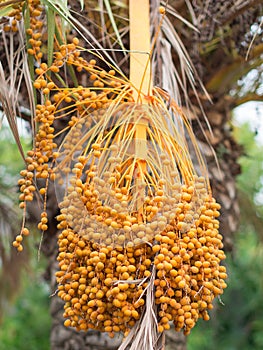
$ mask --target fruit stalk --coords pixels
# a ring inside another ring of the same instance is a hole
[[[147,103],[146,97],[151,90],[151,85],[150,52],[150,7],[149,0],[137,1],[139,0],[130,0],[129,7],[130,31],[130,81],[132,85],[134,98],[137,103],[141,102],[142,104]],[[146,160],[147,156],[147,128],[148,124],[147,107],[145,110],[142,105],[141,115],[135,116],[136,120],[138,118],[134,137],[136,163],[135,174],[135,191],[137,198],[137,208],[139,221],[143,221],[142,212],[142,205],[144,201],[145,194],[144,183],[144,176],[147,170]]]

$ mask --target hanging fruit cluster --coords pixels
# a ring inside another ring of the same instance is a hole
[[[131,83],[108,64],[108,70],[99,67],[106,62],[97,63],[95,59],[85,59],[85,49],[79,47],[79,40],[75,37],[70,44],[58,44],[51,65],[41,62],[42,56],[41,27],[38,20],[43,13],[38,1],[32,1],[30,5],[29,54],[34,56],[38,64],[33,85],[42,103],[36,105],[35,120],[37,127],[33,149],[28,152],[25,169],[21,171],[20,188],[20,206],[24,211],[24,219],[21,231],[13,244],[21,252],[23,237],[30,234],[25,222],[27,203],[33,200],[36,190],[42,198],[43,210],[38,227],[43,233],[49,229],[46,209],[47,191],[50,181],[55,182],[60,210],[58,219],[59,270],[56,275],[58,284],[58,294],[64,301],[65,326],[74,327],[78,330],[96,329],[113,335],[117,332],[122,332],[126,335],[141,317],[147,303],[147,288],[154,288],[156,315],[159,333],[169,329],[172,321],[176,330],[188,334],[199,318],[209,319],[207,311],[212,308],[213,299],[223,293],[225,287],[226,271],[221,262],[225,258],[218,220],[220,206],[212,196],[206,168],[189,122],[176,104],[165,92],[158,88],[152,89],[151,96],[144,96],[142,101],[135,101]],[[86,75],[89,81],[88,87],[77,85],[69,88],[64,79],[65,71],[70,72],[73,82],[79,72]],[[37,179],[44,179],[45,186],[37,189]],[[58,131],[55,125],[62,121],[66,126]],[[154,281],[154,286],[150,286],[150,279]],[[199,164],[194,167],[193,159]]]
[[[83,329],[94,328],[111,333],[121,331],[127,334],[129,330],[141,316],[146,299],[146,291],[154,265],[156,271],[155,284],[155,301],[158,307],[158,328],[160,332],[170,328],[170,321],[174,322],[176,331],[182,329],[188,334],[199,318],[210,319],[206,311],[212,308],[212,300],[222,293],[226,285],[224,281],[226,277],[225,267],[219,265],[224,256],[222,249],[222,237],[218,232],[218,225],[219,205],[207,194],[203,178],[196,177],[195,182],[189,185],[177,186],[177,197],[181,197],[173,207],[173,219],[168,219],[164,216],[157,216],[147,225],[146,220],[139,223],[135,215],[126,215],[123,206],[119,221],[116,209],[100,211],[101,221],[96,221],[97,217],[89,218],[88,211],[81,200],[75,205],[77,197],[81,196],[82,181],[75,177],[71,177],[71,189],[62,203],[62,214],[58,217],[62,231],[59,237],[59,259],[60,270],[57,274],[59,285],[59,295],[65,302],[65,325]],[[90,193],[94,206],[100,205],[99,200]],[[125,220],[125,226],[121,227],[121,217]],[[115,218],[109,220],[111,212]],[[99,225],[105,229],[99,232]],[[142,243],[147,236],[147,242]]]

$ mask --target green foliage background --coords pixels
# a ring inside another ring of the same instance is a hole
[[[15,290],[10,290],[11,286],[8,281],[3,281],[3,289],[0,288],[0,299],[6,298],[5,304],[0,311],[0,315],[4,315],[0,328],[0,350],[49,350],[49,335],[51,320],[49,313],[49,291],[47,283],[45,283],[42,277],[45,267],[45,263],[41,257],[39,262],[37,249],[33,247],[39,244],[39,235],[34,239],[32,236],[28,241],[31,249],[27,249],[18,256],[25,255],[22,259],[23,265],[21,278],[17,280]],[[23,167],[23,162],[20,155],[17,150],[17,146],[8,127],[4,124],[0,130],[0,205],[8,205],[13,202],[11,209],[18,209],[18,196],[16,188],[16,183],[19,176],[19,172]],[[9,239],[3,236],[1,242],[6,250],[8,258],[11,248],[12,235]],[[12,234],[18,233],[8,231],[20,226],[19,210],[17,210],[17,223],[13,223],[12,227],[7,226],[6,231]],[[6,273],[13,273],[14,269],[12,267],[7,271],[3,271],[2,262],[0,258],[0,277],[4,280]],[[23,136],[21,141],[25,151],[29,148],[30,138]],[[1,230],[0,235],[4,236],[3,229],[5,225],[4,219],[9,219],[1,217]],[[21,259],[13,262],[11,263],[21,264]],[[28,250],[33,252],[28,256]],[[20,266],[15,266],[18,271]]]
[[[49,341],[50,324],[51,322],[49,312],[49,292],[47,284],[42,280],[39,273],[39,269],[35,269],[34,274],[24,275],[23,287],[21,292],[17,298],[15,304],[10,309],[8,316],[6,316],[0,328],[0,350],[47,350],[50,348]]]
[[[189,337],[188,346],[189,350],[263,350],[263,305],[262,301],[263,291],[263,206],[258,199],[262,197],[263,187],[263,146],[259,145],[255,142],[255,136],[247,123],[235,129],[236,137],[239,142],[244,148],[244,154],[240,159],[240,164],[242,169],[242,173],[238,178],[239,199],[241,212],[241,223],[239,231],[235,236],[233,253],[228,254],[226,261],[229,277],[227,282],[228,286],[222,297],[222,302],[218,301],[215,305],[215,309],[211,314],[211,319],[209,322],[199,321]]]
[[[228,255],[226,262],[228,269],[228,287],[223,295],[222,300],[218,300],[211,314],[211,319],[208,323],[200,320],[188,338],[188,350],[263,350],[263,305],[262,301],[263,291],[263,209],[259,199],[263,189],[262,181],[263,177],[263,146],[258,145],[255,141],[254,134],[250,130],[248,125],[244,125],[240,128],[235,129],[237,139],[244,147],[244,155],[240,160],[242,172],[238,179],[239,197],[241,208],[241,226],[239,232],[235,235],[234,251]],[[23,273],[23,283],[15,302],[9,308],[9,312],[4,318],[0,328],[0,350],[49,350],[49,333],[51,325],[51,320],[49,314],[49,298],[50,292],[47,285],[42,278],[44,266],[37,261],[36,254],[31,257],[29,272]],[[19,161],[12,145],[2,138],[0,142],[1,181],[7,173],[13,175],[18,172]]]

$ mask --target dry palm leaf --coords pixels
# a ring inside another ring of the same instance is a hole
[[[20,69],[23,65],[23,61],[20,61],[20,57],[19,53],[15,57],[12,49],[13,47],[12,45],[13,41],[11,40],[10,44],[11,48],[9,59],[10,67],[12,74],[10,73],[9,77],[6,78],[4,69],[0,61],[0,82],[1,86],[0,95],[0,99],[1,107],[8,121],[9,125],[19,149],[20,152],[23,159],[25,159],[23,148],[20,141],[19,133],[17,125],[17,113],[19,109],[18,96],[19,85],[17,90],[16,87],[17,81],[18,79],[18,86],[21,79],[21,75],[19,79]],[[11,68],[16,66],[16,69]],[[13,62],[15,58],[16,62]]]

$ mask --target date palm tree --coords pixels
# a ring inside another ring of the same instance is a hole
[[[237,160],[241,150],[232,137],[229,125],[233,108],[247,101],[261,99],[260,88],[262,76],[262,55],[263,47],[260,31],[262,20],[262,6],[256,1],[177,1],[161,2],[157,0],[151,0],[149,7],[152,43],[151,62],[153,84],[168,92],[166,101],[169,109],[170,98],[176,101],[190,120],[198,144],[205,158],[214,195],[221,205],[221,228],[226,249],[232,249],[232,237],[237,227],[239,210],[236,194],[235,177],[240,172]],[[2,0],[0,4],[1,27],[0,68],[1,87],[0,92],[1,107],[8,120],[23,158],[25,158],[19,139],[16,123],[17,116],[27,120],[31,125],[33,136],[38,126],[34,121],[36,105],[43,103],[50,91],[40,92],[41,80],[37,78],[45,66],[54,67],[54,59],[60,60],[59,51],[63,45],[69,50],[67,43],[74,42],[83,48],[84,59],[88,61],[95,55],[104,69],[109,65],[122,76],[129,76],[131,23],[129,24],[129,7],[126,1],[80,1],[56,2],[52,0],[8,1]],[[76,349],[117,349],[121,341],[120,337],[110,338],[107,334],[92,330],[85,332],[78,332],[71,328],[64,328],[63,303],[55,294],[51,299],[51,313],[53,321],[51,335],[51,350]],[[42,250],[49,260],[51,291],[56,291],[55,273],[57,269],[57,225],[56,218],[59,212],[57,204],[57,192],[51,181],[48,190],[48,200],[44,200],[49,220],[48,232],[43,235]],[[55,85],[62,84],[67,90],[89,84],[85,71],[72,68],[72,63],[68,63],[66,68],[57,70],[58,65],[47,74],[51,90]],[[168,331],[166,335],[166,349],[185,349],[186,339],[180,332]],[[55,140],[57,145],[63,142],[65,122],[59,117],[53,125],[58,135]],[[41,197],[37,195],[34,203],[27,208],[32,221],[38,222],[40,211],[37,205]],[[250,71],[254,72],[249,89],[247,87],[247,77]],[[38,181],[38,188],[45,188],[45,178]],[[68,118],[73,116],[69,113]]]

